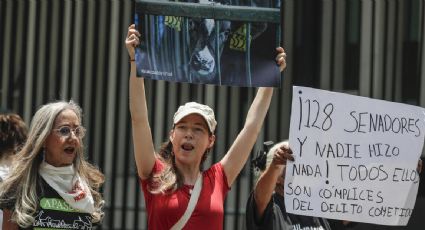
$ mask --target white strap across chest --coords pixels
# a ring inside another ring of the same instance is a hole
[[[171,229],[172,230],[181,230],[185,225],[189,219],[198,201],[199,197],[202,187],[202,183],[203,177],[202,179],[202,175],[200,172],[196,181],[189,201],[188,206],[183,215],[174,225]]]

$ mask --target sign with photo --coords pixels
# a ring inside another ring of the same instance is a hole
[[[280,0],[256,0],[252,1],[240,0],[187,0],[183,1],[149,0],[136,0],[135,24],[141,35],[141,43],[136,49],[137,76],[159,80],[178,82],[185,82],[201,84],[228,85],[250,87],[268,86],[273,87],[280,87],[281,75],[275,61],[276,52],[275,48],[281,45],[281,33]]]

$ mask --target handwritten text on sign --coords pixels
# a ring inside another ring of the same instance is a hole
[[[419,181],[419,175],[416,169],[423,146],[425,127],[425,109],[419,107],[309,88],[294,86],[293,94],[289,141],[295,158],[295,162],[288,162],[285,184],[285,202],[287,211],[297,214],[388,225],[406,225],[412,212],[416,198]]]

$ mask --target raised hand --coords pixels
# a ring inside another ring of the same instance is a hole
[[[283,48],[281,47],[277,47],[276,50],[279,53],[276,56],[275,60],[279,67],[279,70],[282,72],[286,67],[286,54]]]
[[[135,56],[135,47],[137,47],[140,43],[139,37],[140,39],[140,34],[136,29],[134,24],[133,24],[129,26],[127,36],[125,41],[126,47],[128,51],[130,59],[133,60],[134,60]]]
[[[289,148],[288,143],[284,143],[278,148],[277,148],[275,152],[273,157],[272,164],[279,165],[286,165],[287,161],[287,160],[294,161],[292,150]]]

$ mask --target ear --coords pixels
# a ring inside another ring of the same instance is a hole
[[[171,129],[169,132],[169,139],[172,143],[174,138],[173,136],[174,134],[174,129]]]
[[[210,137],[209,135],[209,143],[208,147],[209,149],[212,148],[215,142],[216,136],[215,135],[211,135]]]

